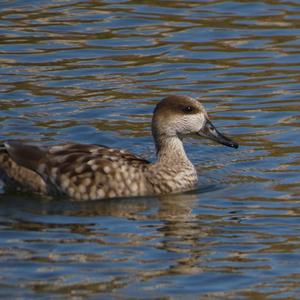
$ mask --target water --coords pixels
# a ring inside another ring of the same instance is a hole
[[[199,171],[200,182],[196,190],[179,195],[77,203],[66,200],[12,193],[2,194],[0,200],[0,298],[28,299],[140,299],[179,299],[184,296],[190,299],[299,299],[300,283],[299,199],[300,195],[300,150],[299,129],[300,125],[299,78],[300,50],[299,1],[66,1],[49,1],[2,0],[0,4],[0,100],[0,140],[15,139],[51,144],[67,140],[80,142],[105,144],[130,150],[154,160],[155,155],[150,134],[151,113],[156,102],[167,94],[183,94],[201,98],[218,128],[232,136],[242,145],[237,151],[202,139],[187,139],[186,150]]]

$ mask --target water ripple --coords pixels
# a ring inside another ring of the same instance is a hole
[[[0,61],[0,107],[1,139],[20,138],[35,142],[53,143],[67,140],[106,144],[127,149],[154,159],[155,155],[150,134],[151,113],[156,102],[166,94],[187,94],[198,98],[204,103],[217,126],[237,139],[241,146],[237,152],[201,139],[187,139],[186,148],[199,173],[200,183],[194,191],[166,197],[111,200],[106,202],[80,203],[29,195],[2,194],[0,204],[0,258],[2,269],[0,280],[0,297],[7,298],[73,297],[78,298],[177,298],[184,296],[217,299],[251,299],[266,298],[297,299],[299,294],[299,180],[299,134],[300,106],[298,97],[300,89],[299,74],[300,52],[299,1],[129,1],[43,1],[5,0],[0,3],[0,30],[1,38]]]

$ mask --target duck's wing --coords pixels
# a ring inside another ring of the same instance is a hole
[[[55,191],[77,199],[93,199],[102,198],[107,196],[103,191],[109,190],[105,187],[118,178],[122,172],[119,171],[123,169],[124,176],[126,176],[126,169],[142,169],[150,163],[144,159],[129,152],[122,150],[109,148],[101,145],[90,145],[69,143],[46,147],[40,147],[26,144],[16,141],[5,142],[5,147],[10,159],[12,159],[16,165],[33,172],[45,182],[49,191]]]

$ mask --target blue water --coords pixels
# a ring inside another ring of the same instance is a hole
[[[186,139],[186,151],[198,170],[200,180],[196,190],[181,194],[158,197],[135,198],[81,203],[35,195],[3,192],[0,196],[0,297],[4,299],[141,299],[271,299],[300,299],[300,242],[299,238],[300,158],[299,128],[300,124],[300,83],[299,78],[300,52],[299,1],[121,1],[6,1],[0,2],[0,140],[15,139],[48,144],[70,141],[106,144],[113,147],[124,148],[153,160],[155,156],[150,130],[151,115],[156,102],[168,94],[180,94],[198,97],[207,109],[216,126],[238,141],[242,147],[235,150],[201,139]]]

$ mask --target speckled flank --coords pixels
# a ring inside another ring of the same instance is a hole
[[[88,145],[69,143],[47,147],[39,147],[31,145],[27,145],[17,141],[6,142],[0,151],[0,168],[2,177],[5,182],[24,189],[41,193],[54,193],[68,196],[73,199],[80,200],[93,200],[107,198],[171,193],[191,189],[197,182],[197,174],[194,167],[187,157],[182,143],[181,136],[190,133],[198,133],[206,123],[207,115],[202,105],[192,98],[181,96],[172,96],[162,100],[155,109],[152,125],[152,130],[157,151],[157,161],[153,164],[142,158],[123,150],[114,149],[99,145]]]
[[[45,159],[38,165],[37,171],[41,176],[33,171],[18,165],[10,158],[7,152],[0,153],[0,163],[2,171],[2,178],[6,177],[6,184],[9,178],[17,183],[34,191],[46,193],[47,191],[46,186],[50,190],[65,194],[78,200],[92,200],[107,197],[116,197],[134,195],[145,194],[145,185],[136,183],[143,180],[143,171],[149,163],[145,160],[123,150],[111,149],[102,146],[73,144],[66,144],[62,145],[50,147],[44,155]],[[11,142],[10,147],[18,147],[19,143]],[[23,143],[22,148],[27,147]]]
[[[145,160],[123,150],[113,149],[109,149],[105,147],[92,145],[89,146],[77,144],[66,144],[49,148],[47,156],[48,164],[46,174],[48,174],[52,184],[62,193],[78,200],[93,200],[106,197],[109,198],[125,196],[146,194],[145,188],[136,182],[144,180],[144,170],[149,163]]]

